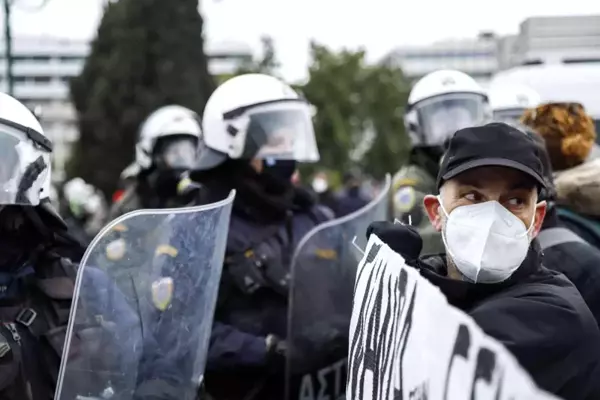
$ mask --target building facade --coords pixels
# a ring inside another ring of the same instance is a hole
[[[455,69],[460,70],[472,76],[484,86],[488,84],[492,76],[499,71],[522,65],[560,63],[598,63],[600,69],[600,15],[582,16],[534,17],[526,19],[520,26],[519,33],[515,35],[499,36],[489,33],[484,33],[473,39],[445,41],[423,46],[406,46],[397,48],[387,55],[384,61],[400,66],[409,78],[415,80],[430,72],[440,69]]]
[[[75,111],[69,100],[69,81],[81,72],[90,48],[88,42],[42,37],[37,38],[14,38],[13,43],[13,59],[14,95],[31,109],[39,112],[39,118],[45,132],[54,142],[53,162],[55,179],[61,181],[64,176],[64,166],[68,158],[71,145],[78,137]],[[212,42],[206,44],[206,50],[209,57],[209,70],[214,75],[230,74],[253,57],[252,49],[243,43],[231,42]],[[0,46],[0,90],[7,92],[7,75],[4,42]]]
[[[548,64],[563,63],[596,62],[600,61],[600,15],[589,15],[585,16],[545,17],[529,18],[521,24],[519,33],[516,37],[511,51],[512,57],[509,63],[511,66],[543,63]]]
[[[430,45],[401,47],[393,51],[386,57],[385,61],[401,67],[408,78],[412,80],[416,80],[431,72],[442,69],[454,69],[462,71],[468,74],[484,85],[489,81],[491,77],[498,69],[496,37],[489,34],[483,34],[472,40],[451,40],[439,42]]]

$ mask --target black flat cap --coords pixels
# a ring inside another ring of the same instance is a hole
[[[444,182],[470,169],[487,166],[501,166],[516,169],[532,177],[538,184],[540,188],[546,188],[546,182],[544,178],[544,170],[541,159],[541,148],[528,134],[514,127],[504,123],[491,123],[486,125],[462,129],[456,132],[450,140],[440,168],[437,180],[437,189],[441,187]]]

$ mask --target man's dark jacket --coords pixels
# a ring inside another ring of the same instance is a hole
[[[590,244],[581,242],[568,242],[555,245],[544,250],[543,261],[544,266],[551,270],[557,271],[563,273],[577,288],[600,326],[600,250]],[[557,216],[555,208],[549,208],[545,218],[542,230],[560,227],[565,227]]]
[[[527,257],[520,267],[507,281],[497,284],[476,284],[448,278],[445,256],[429,256],[417,259],[422,244],[412,228],[400,225],[378,223],[367,232],[374,233],[406,259],[408,264],[418,268],[422,275],[441,289],[451,304],[469,314],[487,334],[501,342],[513,353],[520,363],[530,374],[539,387],[566,400],[600,399],[600,331],[591,313],[574,285],[560,273],[549,270],[542,266],[540,247],[534,239]]]

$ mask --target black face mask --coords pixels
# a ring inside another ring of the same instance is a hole
[[[169,169],[157,168],[149,178],[150,185],[154,191],[159,197],[168,198],[176,196],[177,192],[177,186],[186,170],[180,169]]]
[[[32,249],[36,240],[35,236],[32,233],[32,228],[30,223],[20,206],[3,206],[0,212],[0,271],[15,268],[21,265]]]
[[[263,160],[263,173],[268,174],[284,181],[289,182],[296,170],[296,160]]]

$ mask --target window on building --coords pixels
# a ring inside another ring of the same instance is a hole
[[[33,80],[35,83],[50,83],[51,81],[51,77],[49,76],[35,76],[34,75]]]
[[[252,57],[251,55],[247,55],[239,54],[240,55],[232,54],[215,54],[209,56],[209,59],[214,60],[228,60],[242,62],[250,62],[252,61]]]
[[[600,58],[566,58],[561,61],[565,64],[583,64],[596,63],[600,63]]]
[[[62,76],[64,77],[60,77],[60,81],[66,84],[70,84],[70,83],[73,78],[69,76]]]
[[[66,56],[60,56],[58,57],[59,61],[64,62],[83,61],[84,59],[84,57],[73,55],[68,55]]]
[[[22,76],[17,76],[13,77],[15,83],[24,83],[28,81],[28,79],[26,77]]]
[[[50,56],[38,55],[29,55],[23,54],[19,55],[14,55],[12,59],[16,62],[48,62],[52,59],[51,58]]]
[[[490,51],[480,52],[471,52],[459,51],[455,52],[449,51],[445,51],[443,52],[432,52],[434,53],[427,52],[409,53],[403,54],[398,58],[409,59],[432,59],[455,58],[486,58],[495,57],[495,53]]]

